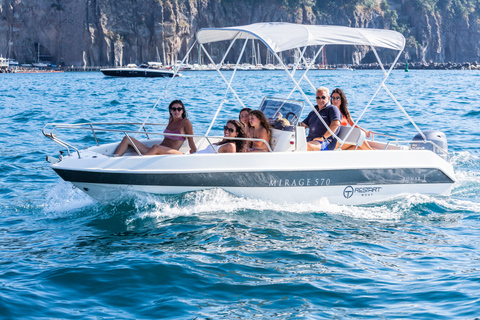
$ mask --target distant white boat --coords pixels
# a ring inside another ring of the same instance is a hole
[[[154,63],[150,62],[147,64],[143,64],[139,66],[135,64],[129,64],[125,67],[109,68],[99,70],[106,76],[127,77],[167,77],[180,76],[180,74],[176,73],[172,70],[163,69],[161,63],[156,62]]]
[[[44,62],[35,62],[37,63],[33,63],[31,64],[35,67],[41,68],[45,68],[48,67],[48,63]]]
[[[271,63],[265,65],[261,68],[264,70],[275,70],[275,66]]]
[[[338,67],[334,70],[341,71],[354,71],[354,69],[348,66],[345,65],[339,68]]]
[[[8,63],[8,59],[6,58],[2,58],[4,57],[0,56],[0,68],[8,68],[9,64]]]
[[[13,66],[14,67],[19,66],[19,63],[14,59],[9,59],[9,66]]]

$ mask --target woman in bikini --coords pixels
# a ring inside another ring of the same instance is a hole
[[[265,116],[262,111],[256,110],[252,110],[249,115],[249,138],[262,139],[269,143],[271,135],[270,126]],[[267,152],[269,151],[268,147],[266,143],[261,141],[248,141],[246,151],[249,152]]]
[[[236,140],[228,139],[232,137],[246,138],[246,134],[244,130],[243,126],[239,121],[233,120],[228,120],[226,125],[224,127],[224,139],[221,141],[212,145],[210,145],[205,149],[199,151],[196,153],[227,153],[244,152],[246,141],[244,140]]]
[[[187,138],[190,149],[190,153],[196,153],[196,147],[192,137],[186,138],[182,136],[165,135],[163,141],[159,144],[155,144],[151,148],[145,145],[133,137],[130,138],[141,153],[143,155],[177,154],[182,154],[182,152],[178,151]],[[180,100],[173,100],[169,106],[169,114],[170,112],[169,122],[164,132],[166,134],[182,134],[193,135],[193,128],[189,119],[187,119],[187,114],[183,102]],[[122,156],[127,150],[129,146],[132,146],[130,140],[126,137],[124,137],[114,152],[114,156]]]

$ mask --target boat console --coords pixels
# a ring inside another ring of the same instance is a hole
[[[295,151],[295,147],[296,129],[302,112],[304,108],[304,102],[295,100],[271,97],[266,96],[262,101],[259,110],[263,112],[270,124],[271,128],[271,139],[270,144],[273,151],[276,152]]]

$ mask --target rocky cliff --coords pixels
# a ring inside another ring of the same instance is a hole
[[[241,25],[264,21],[280,21],[309,24],[332,24],[358,27],[389,28],[402,32],[407,38],[406,59],[422,62],[458,62],[479,60],[480,46],[479,9],[471,5],[461,10],[446,0],[431,9],[422,0],[384,0],[380,2],[376,0],[303,0],[299,1],[273,0],[119,0],[88,0],[78,1],[56,0],[0,0],[0,55],[14,57],[20,62],[32,62],[40,59],[67,65],[86,66],[120,65],[165,59],[169,64],[184,55],[189,45],[193,43],[195,32],[202,27]],[[351,63],[370,62],[371,56],[367,49],[335,48],[327,51],[328,63]],[[190,62],[196,62],[199,52],[195,48],[190,55]]]

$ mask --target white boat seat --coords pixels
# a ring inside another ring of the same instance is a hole
[[[348,136],[344,144],[353,145],[355,145],[355,149],[356,149],[361,146],[364,142],[366,137],[365,133],[361,130],[357,128],[353,128],[344,126],[340,126],[340,130],[338,134],[337,135],[340,139],[345,140],[346,137],[350,130],[352,130]]]
[[[285,131],[277,129],[271,128],[271,133],[270,146],[273,152],[284,152],[289,150],[293,148],[293,147],[290,142],[291,141],[293,136],[293,132],[289,131]]]

